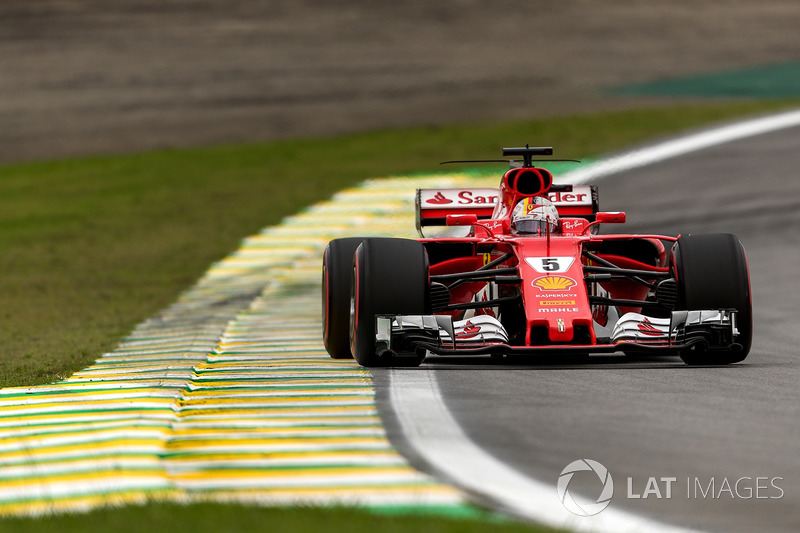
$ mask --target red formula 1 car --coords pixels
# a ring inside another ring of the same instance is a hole
[[[417,224],[420,240],[385,238],[344,238],[331,241],[325,251],[323,263],[323,332],[325,348],[333,358],[355,358],[362,366],[418,366],[427,354],[452,355],[485,354],[565,355],[621,352],[678,355],[688,364],[717,365],[741,362],[751,349],[752,315],[748,266],[744,248],[736,236],[728,234],[702,234],[674,237],[659,235],[597,234],[597,225],[625,222],[625,213],[599,212],[597,187],[553,184],[550,171],[534,166],[534,157],[552,155],[552,148],[504,148],[503,156],[520,157],[502,177],[499,189],[442,189],[417,191]],[[425,239],[422,229],[433,225],[458,227],[465,235]]]

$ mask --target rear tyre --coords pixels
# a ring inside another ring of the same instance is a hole
[[[357,247],[363,242],[364,238],[343,238],[332,240],[325,249],[323,257],[322,301],[323,341],[326,350],[333,359],[347,359],[353,357],[350,348],[350,299],[351,291],[350,286],[354,253]]]
[[[737,309],[736,324],[739,334],[734,340],[742,348],[727,351],[685,350],[680,355],[683,361],[690,365],[725,365],[739,362],[745,359],[749,353],[752,341],[752,306],[748,265],[744,247],[734,234],[702,234],[682,237],[677,241],[673,249],[673,265],[678,283],[678,309],[693,310],[733,308]]]
[[[380,356],[376,353],[375,330],[375,316],[379,314],[404,315],[419,315],[430,314],[428,283],[428,258],[424,246],[418,241],[402,239],[382,238],[364,239],[353,256],[352,271],[350,313],[350,332],[351,352],[359,364],[368,367],[393,366],[418,366],[425,356],[414,356],[392,357],[387,354]]]

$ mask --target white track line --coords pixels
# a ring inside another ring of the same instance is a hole
[[[689,530],[670,526],[610,507],[595,516],[582,518],[568,512],[558,500],[555,480],[549,484],[525,476],[481,449],[466,435],[445,406],[436,380],[435,371],[420,368],[413,370],[391,370],[390,398],[404,435],[440,478],[450,482],[507,513],[551,526],[576,531],[645,532],[684,532]]]
[[[507,512],[545,524],[580,531],[629,531],[672,532],[688,530],[661,523],[611,507],[592,517],[582,519],[568,512],[557,499],[555,479],[549,484],[527,477],[485,452],[467,436],[444,404],[434,370],[414,369],[391,369],[390,400],[404,435],[418,456],[441,476],[467,491],[489,500]],[[800,110],[798,110],[721,127],[633,151],[598,162],[583,169],[564,174],[559,181],[576,184],[582,183],[725,143],[800,125]]]
[[[693,134],[640,149],[620,154],[587,166],[587,167],[564,174],[559,181],[564,183],[579,184],[679,156],[736,140],[763,134],[800,125],[800,109],[775,115],[753,119]]]

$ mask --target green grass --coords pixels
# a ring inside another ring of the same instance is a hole
[[[30,533],[82,533],[88,530],[121,533],[156,532],[227,533],[276,532],[303,532],[314,531],[358,533],[405,533],[409,532],[442,533],[482,533],[490,526],[494,533],[542,533],[556,530],[497,519],[494,515],[478,513],[473,517],[461,518],[423,513],[391,514],[343,508],[324,509],[316,508],[263,508],[229,504],[197,504],[185,506],[176,504],[153,504],[148,505],[98,509],[89,513],[35,518],[11,518],[0,520],[0,532]]]
[[[179,293],[193,284],[212,262],[234,250],[243,237],[365,178],[439,169],[437,163],[446,159],[499,156],[502,145],[554,145],[557,156],[578,157],[601,154],[699,125],[798,104],[794,102],[727,103],[601,113],[496,124],[487,123],[371,132],[328,139],[298,140],[0,166],[0,341],[4,349],[0,362],[0,386],[39,384],[58,380],[91,363],[100,354],[110,349],[138,323],[173,302]]]

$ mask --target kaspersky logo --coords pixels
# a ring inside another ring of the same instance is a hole
[[[533,280],[532,285],[543,291],[564,291],[569,289],[577,284],[574,279],[564,276],[543,276]]]
[[[441,205],[445,204],[449,204],[453,202],[453,200],[449,199],[440,191],[431,198],[425,201],[428,203]]]

